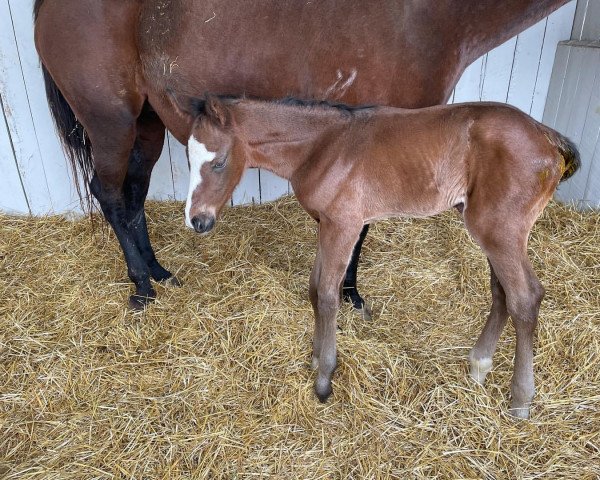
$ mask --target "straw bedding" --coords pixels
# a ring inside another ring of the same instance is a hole
[[[600,213],[581,213],[552,203],[534,228],[530,245],[531,258],[548,292],[541,310],[535,361],[537,393],[530,422],[516,421],[507,416],[515,332],[510,324],[503,335],[487,385],[483,389],[468,379],[467,354],[483,325],[490,303],[487,263],[467,234],[456,211],[431,219],[385,221],[374,225],[366,242],[359,274],[361,291],[374,306],[374,321],[366,322],[345,306],[338,317],[339,366],[334,377],[334,395],[325,406],[317,403],[312,390],[314,376],[309,366],[313,319],[306,287],[315,249],[315,226],[291,197],[269,205],[228,209],[212,235],[203,238],[184,228],[181,203],[151,203],[148,208],[151,237],[165,266],[176,271],[185,286],[176,290],[158,287],[158,301],[144,312],[133,314],[125,308],[131,289],[117,241],[108,229],[93,229],[89,218],[73,222],[57,217],[34,219],[0,216],[0,479],[369,478],[546,478],[591,479],[600,476]]]

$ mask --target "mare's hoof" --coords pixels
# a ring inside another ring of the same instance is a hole
[[[315,385],[315,393],[321,404],[322,403],[326,403],[328,399],[332,393],[332,386],[330,381],[325,382],[321,383],[318,379]]]
[[[179,279],[175,276],[172,276],[168,278],[161,281],[159,282],[165,287],[179,287],[183,286]]]
[[[363,299],[358,292],[356,288],[352,287],[347,287],[343,289],[343,293],[342,297],[345,302],[351,303],[354,309],[357,313],[361,315],[364,320],[372,320],[372,309]]]
[[[355,307],[355,312],[360,315],[363,319],[364,320],[371,321],[373,317],[372,310],[372,309],[365,301],[360,309]]]
[[[141,311],[145,309],[147,305],[153,302],[156,296],[148,296],[132,295],[129,299],[129,308],[135,311]]]

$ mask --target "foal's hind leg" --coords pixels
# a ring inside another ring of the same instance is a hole
[[[490,262],[490,284],[492,296],[492,303],[491,310],[485,325],[475,345],[472,349],[469,355],[471,369],[470,374],[475,381],[483,385],[486,375],[491,371],[493,362],[492,359],[497,346],[497,343],[504,328],[508,317],[505,292],[496,275],[493,267]]]
[[[513,376],[511,390],[511,405],[510,410],[513,415],[520,418],[529,418],[530,406],[535,394],[533,367],[533,352],[534,332],[537,324],[540,305],[544,295],[544,289],[535,274],[527,256],[525,246],[517,259],[517,251],[513,254],[509,251],[496,252],[490,259],[506,292],[508,312],[512,318],[516,333],[516,346]]]
[[[510,411],[515,417],[528,418],[531,402],[535,394],[533,367],[533,337],[538,318],[539,308],[545,291],[535,274],[527,255],[527,238],[532,225],[537,215],[533,216],[528,212],[532,220],[528,222],[522,218],[518,220],[506,220],[520,217],[513,212],[502,215],[498,210],[502,207],[493,207],[487,212],[479,211],[475,208],[468,208],[465,212],[465,223],[470,232],[484,250],[506,296],[506,306],[508,314],[512,317],[517,335],[514,369],[511,392],[512,396]]]
[[[137,135],[135,144],[129,160],[128,169],[123,188],[127,211],[128,226],[134,238],[136,245],[148,267],[151,275],[154,280],[177,286],[179,282],[172,274],[161,266],[157,260],[149,239],[144,206],[149,186],[151,172],[161,153],[164,141],[165,131],[164,125],[155,113],[150,111],[144,111],[137,122]]]
[[[321,260],[320,249],[318,246],[314,265],[310,275],[309,288],[309,296],[313,309],[315,323],[314,327],[312,360],[311,365],[313,369],[317,369],[319,364],[319,358],[321,350],[322,340],[323,335],[321,330],[322,326],[318,308],[318,288],[321,271]]]

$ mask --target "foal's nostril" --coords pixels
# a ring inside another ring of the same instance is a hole
[[[200,232],[202,227],[202,223],[200,217],[193,217],[191,221],[193,227],[196,232]]]
[[[209,231],[213,228],[215,222],[215,218],[213,216],[209,216],[204,214],[200,214],[192,218],[191,222],[193,227],[196,232],[201,233],[205,233]]]

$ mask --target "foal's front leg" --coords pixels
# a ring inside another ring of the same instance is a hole
[[[315,333],[313,353],[313,365],[317,367],[317,377],[315,385],[315,392],[321,402],[325,402],[332,392],[331,379],[336,366],[336,315],[339,308],[341,285],[355,244],[363,224],[342,225],[322,220],[319,226],[319,249],[316,263],[311,278],[311,299],[315,313]]]

